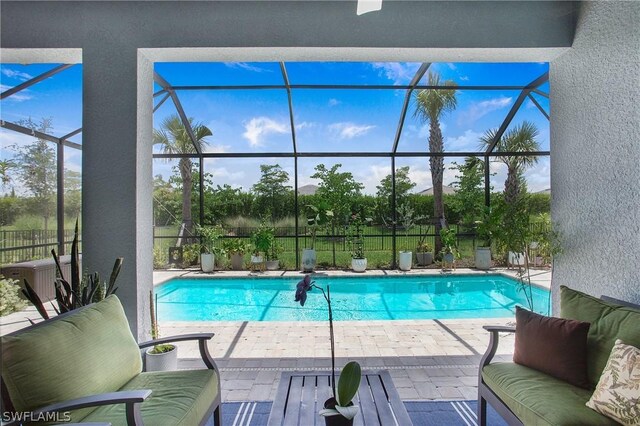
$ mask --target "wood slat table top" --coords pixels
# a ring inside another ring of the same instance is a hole
[[[332,396],[330,383],[331,371],[312,371],[310,372],[283,372],[276,396],[274,400],[268,422],[268,426],[283,426],[287,425],[310,426],[324,426],[324,418],[317,413],[323,408],[324,401]],[[387,370],[363,371],[360,388],[353,402],[358,406],[360,411],[354,419],[354,426],[413,426],[409,416],[393,384],[392,378]]]

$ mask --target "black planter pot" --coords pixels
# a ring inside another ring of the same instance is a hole
[[[348,419],[341,415],[336,415],[334,416],[325,416],[325,422],[326,426],[353,426],[353,419]],[[330,397],[332,398],[327,399],[324,404],[324,408],[330,409],[334,409],[337,403],[334,397]],[[353,405],[352,401],[349,406]]]

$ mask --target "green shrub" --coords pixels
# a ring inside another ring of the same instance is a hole
[[[26,306],[26,302],[19,295],[20,291],[20,287],[17,280],[7,279],[0,275],[0,317],[21,310]]]
[[[183,247],[183,267],[187,267],[190,266],[195,265],[199,262],[200,248],[200,244],[185,244]]]
[[[168,250],[160,246],[156,246],[153,250],[153,265],[154,269],[159,269],[163,268],[167,265],[168,261]]]

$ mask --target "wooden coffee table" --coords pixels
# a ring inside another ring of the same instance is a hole
[[[319,410],[323,408],[324,401],[332,396],[329,371],[316,371],[312,372],[283,372],[270,414],[267,426],[287,426],[291,425],[310,426],[324,426],[324,418],[318,415]],[[360,388],[353,402],[359,406],[360,411],[354,419],[354,426],[373,426],[412,425],[411,420],[394,386],[388,370],[379,371],[363,371]]]

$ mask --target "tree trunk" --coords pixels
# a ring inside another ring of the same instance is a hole
[[[505,191],[504,189],[505,197],[505,201],[507,205],[513,205],[516,201],[519,195],[520,191],[518,173],[517,167],[508,166],[507,178],[505,182]]]
[[[190,159],[186,158],[181,158],[179,162],[179,167],[182,180],[182,221],[185,226],[185,236],[190,237],[192,233],[193,226],[191,210],[192,177],[192,164]],[[190,241],[188,237],[186,241]]]
[[[440,239],[439,233],[442,228],[442,222],[445,220],[443,198],[443,183],[444,161],[443,157],[430,157],[429,161],[432,179],[434,203],[434,211],[433,220],[435,227],[435,237],[434,252],[437,257],[442,248],[442,243]],[[443,140],[438,118],[433,116],[430,120],[429,149],[431,153],[439,153],[443,152]]]

